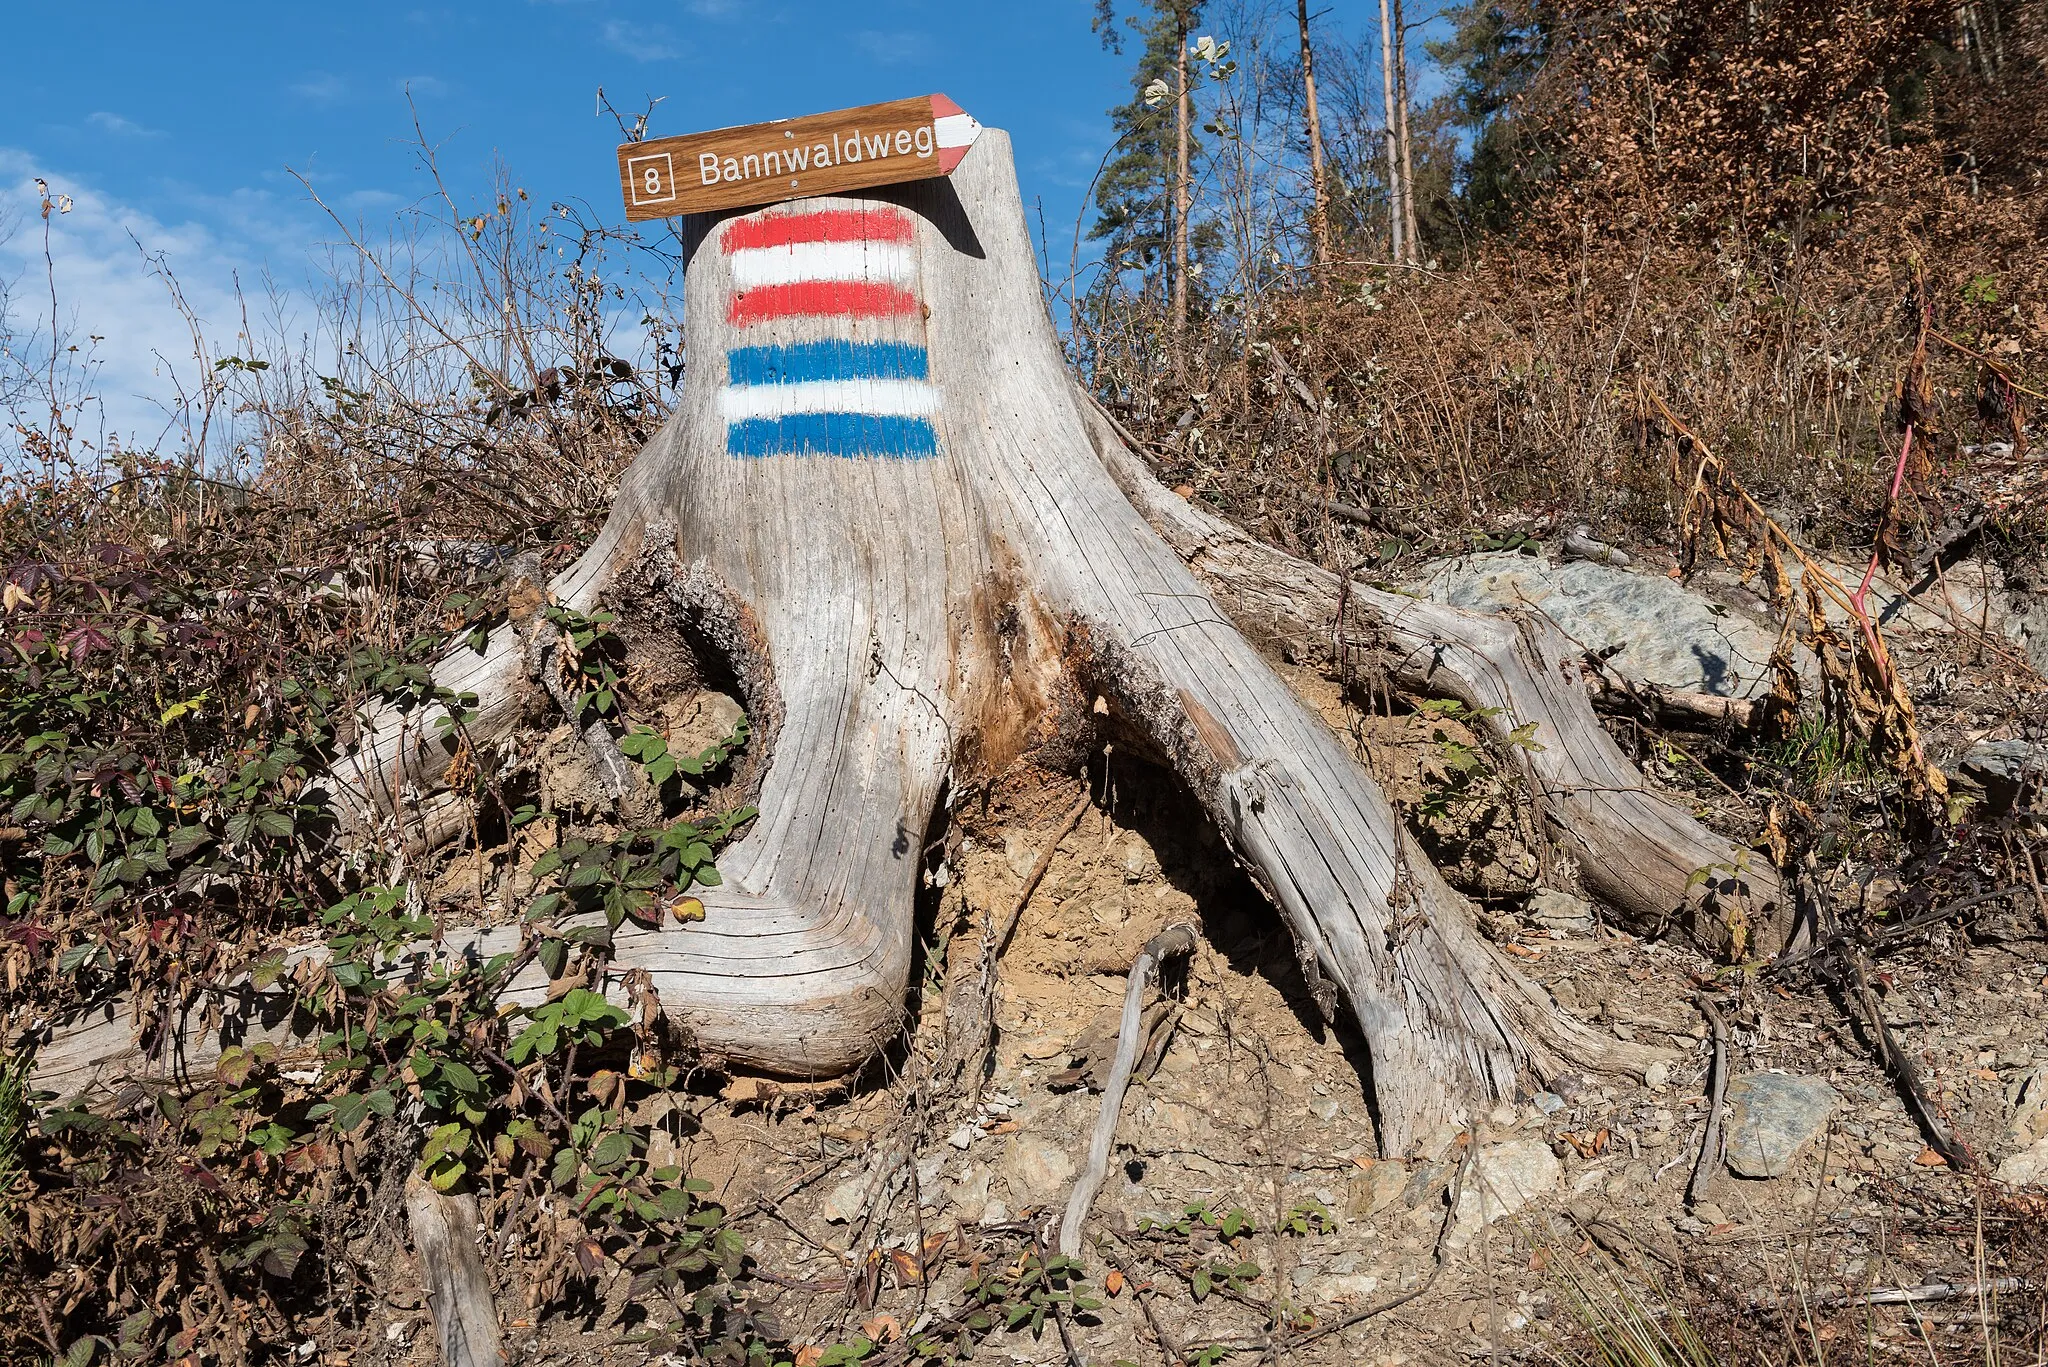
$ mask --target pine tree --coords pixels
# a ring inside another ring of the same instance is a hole
[[[1126,21],[1145,43],[1133,72],[1134,100],[1110,110],[1122,149],[1107,167],[1095,194],[1098,214],[1089,236],[1107,242],[1114,275],[1133,267],[1144,272],[1148,291],[1157,283],[1169,300],[1172,358],[1177,376],[1184,376],[1187,319],[1200,302],[1195,286],[1201,271],[1201,258],[1214,250],[1222,236],[1213,221],[1197,219],[1193,167],[1202,150],[1195,134],[1195,91],[1201,79],[1225,76],[1235,67],[1227,58],[1229,43],[1193,34],[1201,15],[1201,0],[1145,0],[1149,16]],[[1121,35],[1115,26],[1114,0],[1099,0],[1094,26],[1111,51],[1121,51]]]
[[[1172,94],[1178,58],[1179,18],[1172,3],[1157,3],[1148,18],[1128,21],[1143,41],[1132,73],[1133,99],[1108,111],[1121,148],[1105,168],[1095,191],[1096,217],[1088,237],[1107,242],[1106,254],[1118,269],[1136,269],[1165,286],[1164,270],[1172,247],[1176,146],[1175,112]],[[1099,9],[1096,25],[1106,47],[1120,52],[1122,39],[1106,3]]]
[[[1547,9],[1510,0],[1471,0],[1445,11],[1453,26],[1450,38],[1428,44],[1429,56],[1453,78],[1449,96],[1455,122],[1469,131],[1470,150],[1463,169],[1461,196],[1469,220],[1489,229],[1508,226],[1520,201],[1541,173],[1543,151],[1515,119],[1517,102],[1541,70],[1552,48],[1553,35]]]

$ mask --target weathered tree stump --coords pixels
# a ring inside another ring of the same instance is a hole
[[[572,608],[612,604],[644,629],[663,621],[733,673],[769,757],[755,826],[723,855],[702,924],[618,935],[615,968],[648,971],[668,1015],[732,1065],[805,1078],[855,1070],[904,1028],[916,885],[927,828],[946,784],[995,774],[1039,746],[1073,747],[1099,726],[1147,747],[1185,782],[1290,926],[1311,976],[1352,1012],[1369,1046],[1381,1139],[1391,1153],[1431,1140],[1478,1105],[1568,1068],[1637,1069],[1654,1055],[1573,1022],[1474,929],[1468,906],[1431,867],[1369,776],[1219,607],[1218,596],[1255,619],[1264,595],[1325,636],[1336,626],[1335,578],[1264,549],[1161,492],[1071,381],[1044,305],[1005,135],[987,131],[950,179],[685,223],[687,371],[678,411],[624,478],[610,524],[551,590]],[[1596,888],[1633,915],[1687,915],[1712,944],[1717,913],[1687,885],[1694,870],[1738,856],[1654,794],[1597,726],[1580,685],[1541,632],[1354,590],[1347,632],[1368,613],[1411,645],[1417,675],[1537,727],[1529,780]],[[447,757],[427,718],[383,716],[335,788],[360,830],[415,821]],[[205,1068],[220,1040],[195,1028],[144,1060],[118,1012],[68,1028],[42,1055],[38,1083],[67,1094],[128,1075]],[[485,654],[451,657],[441,682],[480,695],[479,741],[517,724],[525,688],[520,627],[496,631]],[[484,952],[510,945],[515,931],[468,936]],[[536,999],[546,987],[534,969],[513,994]],[[285,1033],[275,1002],[260,1036]]]

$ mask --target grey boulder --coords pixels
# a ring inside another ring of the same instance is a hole
[[[1788,1172],[1804,1150],[1821,1134],[1844,1098],[1825,1079],[1770,1073],[1754,1073],[1733,1080],[1727,1092],[1728,1111],[1724,1150],[1729,1168],[1738,1175],[1751,1178],[1776,1178]]]

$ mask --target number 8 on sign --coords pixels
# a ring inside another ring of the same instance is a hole
[[[675,198],[675,190],[671,154],[662,153],[628,159],[628,169],[634,205],[668,202]]]

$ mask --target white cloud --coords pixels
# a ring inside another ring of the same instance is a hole
[[[660,27],[614,19],[603,22],[600,31],[603,42],[620,53],[639,61],[657,61],[674,59],[680,55],[668,31]]]
[[[372,188],[349,191],[340,197],[339,206],[359,212],[376,212],[394,209],[405,202],[403,197],[391,191]]]
[[[105,111],[95,111],[87,116],[87,123],[103,132],[116,136],[146,138],[164,137],[163,131],[146,127],[120,115]]]
[[[321,104],[331,104],[341,99],[347,92],[347,85],[342,79],[330,73],[312,73],[304,80],[294,83],[289,87],[292,92],[309,101]]]
[[[926,35],[913,30],[893,31],[865,30],[855,35],[855,44],[865,59],[880,65],[893,65],[923,61],[930,55],[931,47]]]
[[[96,439],[100,426],[127,445],[150,449],[164,436],[179,376],[189,390],[198,374],[190,330],[145,256],[161,255],[210,342],[222,354],[249,347],[237,338],[244,310],[236,279],[249,290],[248,312],[263,333],[270,310],[261,269],[271,246],[303,260],[304,244],[234,239],[199,221],[167,222],[114,199],[87,183],[43,167],[28,152],[0,147],[0,215],[13,220],[18,230],[0,245],[0,278],[9,286],[16,339],[47,343],[51,328],[49,290],[54,279],[57,330],[81,348],[89,348],[99,367],[80,432]],[[47,264],[36,180],[46,178],[52,193],[71,196],[71,213],[50,215]],[[223,216],[223,223],[248,222]]]

